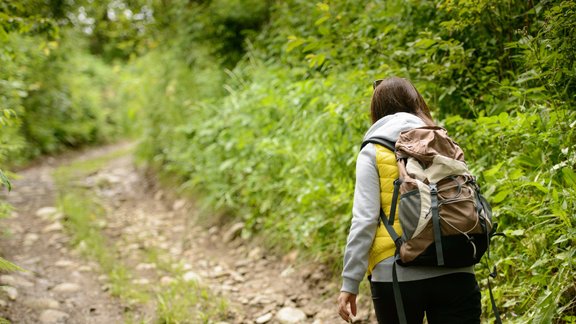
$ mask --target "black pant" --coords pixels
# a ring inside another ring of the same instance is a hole
[[[423,280],[399,282],[406,317],[409,324],[422,324],[425,313],[429,324],[479,324],[481,312],[481,294],[475,276],[470,273],[456,273]],[[392,283],[382,282],[371,282],[371,291],[377,319],[379,324],[390,324],[399,323],[394,298]]]

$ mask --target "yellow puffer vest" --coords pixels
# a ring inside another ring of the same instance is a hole
[[[393,183],[398,177],[398,169],[395,154],[387,148],[380,145],[374,144],[376,151],[376,163],[380,179],[380,187],[381,205],[387,217],[390,210],[394,186]],[[383,260],[394,255],[395,249],[394,243],[384,226],[380,221],[369,255],[368,274],[370,274],[376,265]],[[402,231],[397,217],[398,213],[396,209],[395,221],[393,227],[400,236]]]

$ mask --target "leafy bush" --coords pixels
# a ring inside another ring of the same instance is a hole
[[[482,180],[494,206],[494,212],[497,220],[507,236],[504,240],[496,240],[494,253],[500,277],[495,292],[504,302],[507,314],[526,314],[516,319],[521,322],[528,318],[538,319],[539,323],[551,322],[564,312],[566,317],[573,312],[575,294],[572,286],[559,283],[570,282],[575,265],[573,259],[576,250],[575,243],[574,217],[569,211],[575,210],[576,176],[573,170],[576,160],[576,133],[573,121],[576,116],[575,112],[560,108],[540,106],[540,112],[505,114],[479,118],[473,121],[454,118],[446,120],[447,126],[455,131],[471,161],[475,161],[475,168],[481,170]],[[530,274],[523,277],[517,273]],[[486,268],[481,272],[487,276]]]
[[[7,71],[3,91],[7,95],[3,96],[7,113],[12,118],[3,125],[9,129],[7,133],[3,133],[4,155],[10,154],[12,163],[31,158],[43,154],[60,151],[64,148],[78,147],[84,144],[108,141],[127,130],[126,117],[115,93],[115,74],[110,67],[103,64],[93,57],[79,52],[69,52],[66,44],[52,43],[47,54],[36,47],[37,38],[13,37],[10,45],[18,46],[18,55],[7,61],[8,67],[13,66],[18,72]]]
[[[68,30],[64,32],[59,28],[68,5],[61,2],[52,2],[49,6],[34,0],[16,2],[0,0],[0,77],[0,190],[11,190],[8,168],[18,165],[41,154],[52,153],[86,144],[106,141],[125,133],[129,129],[126,116],[118,97],[114,92],[115,87],[119,88],[112,67],[105,65],[97,58],[86,54],[80,38],[75,38],[76,34]],[[11,206],[0,200],[0,217],[7,216]],[[0,267],[7,270],[4,262]]]
[[[570,276],[574,273],[574,192],[575,188],[574,81],[574,1],[525,2],[517,0],[491,1],[445,0],[436,3],[422,0],[353,2],[341,0],[314,2],[295,0],[274,2],[234,1],[229,7],[215,1],[176,1],[168,9],[163,2],[155,3],[158,46],[131,64],[127,73],[140,76],[124,89],[143,89],[140,93],[120,94],[123,102],[143,118],[140,155],[182,183],[182,189],[200,193],[206,205],[221,209],[247,224],[244,234],[263,233],[271,243],[286,249],[298,248],[338,268],[349,222],[353,188],[353,166],[362,134],[369,127],[368,110],[372,79],[393,75],[411,78],[434,109],[434,115],[463,145],[471,166],[480,177],[502,227],[508,235],[506,244],[496,244],[492,254],[501,276],[495,291],[508,321],[546,323],[574,320],[576,293]],[[486,278],[487,269],[480,268],[480,278]]]

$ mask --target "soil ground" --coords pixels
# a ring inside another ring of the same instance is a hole
[[[133,274],[132,284],[162,291],[165,286],[177,280],[191,281],[227,303],[226,318],[204,319],[208,323],[341,323],[336,311],[336,301],[339,281],[330,278],[322,265],[302,261],[295,252],[284,255],[274,254],[256,242],[242,239],[239,235],[243,224],[235,223],[207,227],[197,224],[197,209],[190,200],[178,198],[169,189],[161,188],[134,164],[130,154],[124,154],[108,161],[105,166],[81,179],[81,185],[89,190],[103,205],[105,218],[98,220],[98,227],[109,243],[118,249],[117,257]],[[13,190],[3,196],[15,207],[12,216],[0,221],[0,227],[5,233],[0,236],[0,254],[29,271],[0,275],[0,284],[5,293],[0,295],[0,316],[16,323],[95,323],[158,322],[157,305],[153,302],[139,304],[114,297],[109,278],[98,263],[82,254],[82,244],[72,247],[72,236],[65,225],[66,220],[57,207],[57,194],[53,179],[54,170],[71,162],[97,158],[116,150],[124,150],[133,144],[127,143],[91,149],[57,158],[47,159],[18,173],[20,178],[13,181]],[[374,323],[368,298],[360,294],[357,323]],[[178,273],[166,271],[166,265],[178,266]]]

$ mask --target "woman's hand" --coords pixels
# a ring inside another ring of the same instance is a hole
[[[341,318],[347,322],[352,322],[350,315],[356,316],[357,312],[356,305],[356,295],[348,292],[341,292],[338,298],[338,311]],[[349,311],[348,304],[350,304],[350,309]]]

